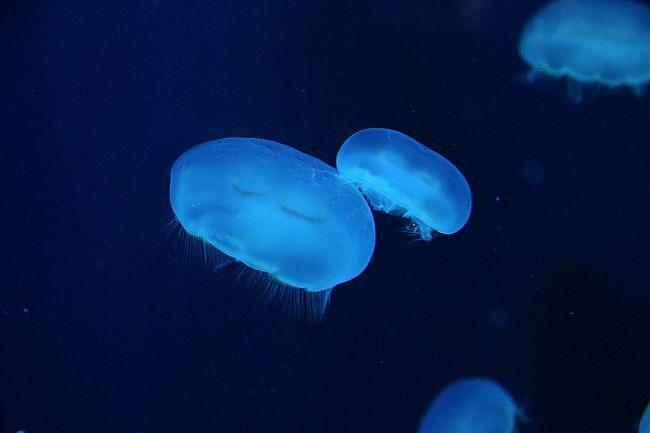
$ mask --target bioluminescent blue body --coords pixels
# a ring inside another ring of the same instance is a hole
[[[424,240],[431,240],[433,231],[445,234],[455,233],[465,225],[471,212],[471,193],[468,183],[460,171],[445,158],[411,138],[394,130],[378,128],[363,129],[354,134],[345,141],[338,153],[336,164],[338,169],[344,177],[357,185],[368,199],[374,209],[411,219],[415,226],[415,231]]]
[[[649,403],[645,410],[640,422],[639,429],[639,433],[650,433],[650,403]]]
[[[628,86],[638,94],[650,80],[650,8],[643,4],[629,0],[556,0],[545,6],[529,20],[523,31],[519,46],[521,56],[531,69],[531,78],[540,73],[556,77],[565,77],[579,83],[597,84],[612,87]],[[574,96],[580,100],[579,88]]]
[[[435,399],[427,411],[420,424],[418,433],[511,433],[514,428],[517,409],[512,398],[504,388],[491,379],[477,377],[459,380],[446,387]]]
[[[356,188],[343,180],[336,170],[319,160],[289,147],[272,141],[252,138],[224,138],[199,145],[183,153],[172,166],[170,192],[171,204],[177,219],[189,234],[202,239],[222,252],[252,268],[269,274],[277,281],[308,292],[324,291],[359,275],[368,264],[374,249],[375,232],[372,214],[363,197]]]

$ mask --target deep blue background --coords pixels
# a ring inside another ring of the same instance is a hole
[[[525,67],[517,53],[518,36],[527,17],[542,3],[538,1],[501,2],[486,0],[405,1],[160,1],[132,2],[4,2],[0,10],[0,246],[0,431],[122,433],[199,432],[304,433],[413,432],[431,399],[446,384],[465,375],[490,375],[509,389],[530,419],[520,432],[635,432],[642,411],[650,398],[649,188],[650,100],[625,93],[598,95],[586,104],[574,105],[565,96],[562,82],[539,89],[520,83]],[[184,260],[185,253],[164,240],[161,229],[169,214],[168,187],[170,166],[179,154],[197,143],[225,136],[255,136],[280,141],[333,164],[338,147],[353,131],[376,126],[398,129],[422,141],[457,164],[473,188],[474,210],[466,229],[455,235],[415,244],[398,232],[405,221],[377,214],[377,245],[373,261],[360,277],[335,289],[327,319],[315,327],[258,302],[254,291],[239,284],[232,270],[215,273]],[[544,166],[544,180],[531,184],[521,173],[528,162]],[[494,329],[487,320],[493,308],[506,309],[510,319],[503,329]]]

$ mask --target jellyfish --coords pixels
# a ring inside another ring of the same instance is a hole
[[[566,76],[569,95],[577,102],[581,102],[586,85],[600,85],[610,88],[629,87],[639,96],[650,79],[650,8],[633,0],[556,0],[545,6],[531,18],[525,26],[519,44],[520,55],[530,68],[528,79],[533,81],[544,75],[558,78]]]
[[[650,433],[650,403],[649,403],[645,410],[640,422],[639,429],[639,433]]]
[[[418,433],[510,433],[514,431],[517,409],[510,394],[500,385],[496,382],[487,378],[476,377],[459,380],[446,387],[435,399],[428,409],[419,426]]]
[[[267,277],[269,295],[296,309],[295,313],[318,320],[324,311],[332,288],[359,275],[369,263],[375,245],[375,231],[372,213],[360,192],[342,178],[334,168],[317,159],[280,143],[256,138],[225,138],[198,145],[183,153],[174,163],[171,174],[170,199],[175,218],[186,232],[230,258]]]
[[[426,241],[432,240],[432,233],[452,234],[461,229],[468,220],[471,210],[471,193],[468,183],[460,171],[450,162],[442,156],[402,133],[389,129],[372,128],[362,130],[354,134],[345,141],[338,153],[336,163],[338,169],[343,176],[359,188],[375,210],[383,211],[393,215],[404,217],[410,220],[407,231]]]

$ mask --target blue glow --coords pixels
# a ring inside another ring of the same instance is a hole
[[[650,404],[648,404],[642,417],[640,422],[639,429],[639,433],[650,433]]]
[[[519,46],[521,56],[531,69],[530,79],[534,79],[536,74],[540,73],[555,77],[566,77],[579,83],[599,84],[610,87],[629,86],[639,95],[650,79],[650,8],[640,3],[628,0],[557,0],[545,6],[528,21],[522,34]],[[576,99],[580,99],[580,87],[570,87],[576,94]]]
[[[375,241],[374,223],[371,211],[359,191],[341,178],[336,170],[319,160],[287,146],[271,141],[252,138],[224,138],[199,145],[183,153],[173,165],[171,176],[170,199],[175,216],[189,234],[201,239],[251,268],[267,273],[281,283],[310,292],[324,291],[359,275],[366,267],[373,252]]]
[[[390,129],[372,128],[362,130],[354,134],[345,141],[338,153],[336,163],[338,169],[344,177],[357,185],[368,199],[374,209],[411,219],[413,223],[413,232],[417,234],[424,240],[431,240],[433,231],[445,234],[455,233],[465,225],[471,212],[471,193],[468,183],[460,171],[445,158],[402,133]]]
[[[421,422],[418,433],[511,433],[515,425],[515,418],[517,410],[512,398],[506,390],[493,380],[485,378],[470,378],[457,381],[448,386],[438,395],[429,408]]]

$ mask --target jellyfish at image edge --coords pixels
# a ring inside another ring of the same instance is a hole
[[[639,429],[639,433],[650,433],[650,403],[649,403],[645,410],[640,422]]]
[[[650,79],[650,8],[644,4],[629,0],[557,0],[545,6],[532,17],[525,26],[519,44],[520,55],[530,68],[529,81],[534,81],[543,76],[566,77],[569,96],[577,102],[581,102],[586,85],[599,85],[611,88],[628,87],[640,96]]]
[[[317,321],[324,313],[332,288],[359,275],[369,263],[375,245],[375,231],[372,213],[360,192],[342,178],[335,169],[317,159],[282,144],[267,140],[251,138],[224,138],[199,145],[183,153],[174,163],[171,174],[170,199],[175,218],[192,238],[200,240],[203,248],[214,247],[223,254],[257,272],[256,283],[265,286],[267,296],[281,302],[299,315]]]
[[[362,130],[354,134],[345,141],[338,153],[336,164],[339,171],[347,179],[359,187],[374,209],[410,219],[408,231],[426,241],[432,240],[432,233],[452,234],[461,229],[467,221],[471,212],[471,193],[468,183],[460,171],[450,162],[442,156],[402,133],[389,129],[371,128]]]
[[[419,426],[418,433],[510,433],[514,431],[517,408],[511,396],[503,387],[493,380],[486,378],[477,377],[459,380],[449,385],[439,393],[428,409]]]

